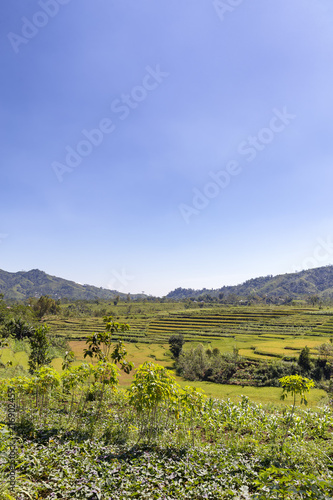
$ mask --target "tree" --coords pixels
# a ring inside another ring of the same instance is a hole
[[[240,299],[239,296],[234,293],[229,293],[231,294],[226,295],[225,299],[226,303],[231,304],[236,304],[238,303]]]
[[[310,370],[311,368],[311,364],[310,351],[308,347],[306,345],[301,351],[298,359],[298,363],[301,368],[306,372]]]
[[[181,334],[177,335],[174,335],[170,336],[169,341],[168,340],[170,346],[169,348],[172,354],[175,359],[178,359],[182,351],[183,346],[185,342],[184,336]]]
[[[56,314],[58,313],[60,309],[60,305],[53,299],[47,295],[43,296],[42,296],[37,300],[33,298],[29,299],[31,305],[33,310],[34,311],[36,316],[40,319],[45,315],[48,313],[52,314]]]
[[[73,351],[66,351],[64,356],[62,366],[62,370],[68,370],[68,369],[73,362],[74,362],[75,356]]]
[[[112,316],[106,317],[103,320],[105,324],[105,332],[94,333],[88,337],[86,343],[88,348],[84,350],[84,359],[88,356],[92,358],[95,357],[100,361],[107,362],[110,356],[114,363],[119,363],[122,370],[126,373],[130,373],[135,364],[126,360],[127,352],[121,340],[115,343],[113,347],[113,351],[111,353],[111,347],[113,342],[112,335],[129,330],[129,324],[123,324],[113,321]]]
[[[129,390],[129,401],[134,407],[140,416],[139,440],[146,435],[149,442],[155,432],[160,430],[163,424],[163,418],[166,412],[162,408],[169,403],[176,403],[179,396],[180,388],[175,379],[166,368],[153,363],[146,362],[139,366]]]
[[[293,375],[289,376],[286,376],[278,380],[283,388],[283,391],[281,397],[282,401],[286,399],[289,393],[292,395],[293,399],[292,411],[291,412],[290,417],[287,423],[286,430],[284,437],[281,444],[281,450],[282,450],[293,416],[295,408],[296,402],[296,396],[298,393],[301,397],[300,404],[304,403],[306,406],[308,402],[307,399],[307,394],[314,385],[313,380],[303,377],[299,375]]]
[[[3,328],[3,336],[8,337],[10,336],[18,340],[22,340],[25,338],[29,338],[33,335],[34,331],[34,326],[30,325],[24,321],[20,318],[17,319],[11,318],[5,324]]]
[[[6,339],[0,337],[0,350],[8,347],[8,343]],[[12,366],[12,362],[10,361],[9,360],[6,364],[1,361],[1,353],[0,356],[0,367]]]
[[[308,303],[313,306],[317,304],[318,304],[319,300],[319,299],[318,295],[311,295],[307,297],[307,303]]]
[[[306,395],[310,390],[311,387],[314,387],[314,383],[311,379],[297,375],[289,375],[278,380],[283,388],[283,392],[281,396],[282,400],[286,399],[290,392],[293,397],[293,409],[295,408],[296,400],[296,396],[298,393],[301,397],[300,404],[304,404],[307,405],[307,399]]]
[[[50,364],[51,360],[48,350],[49,348],[49,342],[46,335],[50,328],[46,325],[42,325],[35,330],[34,334],[30,337],[29,341],[31,350],[29,358],[29,372],[33,373],[37,370],[42,366]]]
[[[191,307],[192,305],[192,301],[189,299],[185,299],[184,301],[184,305],[185,309],[187,309]]]
[[[9,312],[6,304],[3,300],[4,294],[1,293],[0,296],[0,323],[3,323],[9,315]]]
[[[320,357],[326,360],[328,360],[331,358],[333,358],[333,347],[332,343],[324,343],[314,348],[317,350]]]

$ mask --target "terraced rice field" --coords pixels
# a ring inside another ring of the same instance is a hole
[[[186,341],[184,349],[189,349],[201,343],[212,349],[216,347],[222,352],[231,352],[236,348],[239,354],[248,358],[267,360],[282,359],[297,359],[302,348],[306,345],[310,348],[311,356],[317,355],[315,347],[333,338],[333,310],[321,311],[317,309],[286,307],[255,307],[241,306],[237,307],[217,306],[191,310],[184,310],[184,304],[159,304],[154,307],[144,304],[133,306],[130,312],[128,306],[117,307],[117,314],[113,318],[122,323],[129,323],[130,331],[115,337],[124,340],[128,354],[128,359],[134,362],[136,368],[145,361],[156,362],[173,370],[173,360],[169,351],[168,339],[173,334],[183,333]],[[77,364],[83,360],[83,350],[86,346],[85,339],[92,333],[105,330],[102,317],[89,316],[73,318],[64,318],[51,316],[43,319],[51,328],[51,333],[69,340],[71,349],[75,352]],[[239,387],[235,389],[205,382],[194,382],[195,386],[202,387],[216,397],[235,397],[246,390]],[[27,368],[27,353],[13,353],[9,350],[3,350],[3,362],[12,361],[14,366],[21,364]],[[271,396],[276,403],[280,390],[276,389],[276,394],[269,394],[256,388],[250,394],[258,401]],[[128,387],[133,379],[133,372],[129,375],[120,373],[120,387]],[[61,371],[62,360],[58,357],[52,361],[52,366]],[[177,376],[177,381],[182,385],[192,384]],[[318,393],[318,398],[323,395]]]
[[[149,323],[146,333],[157,341],[163,341],[171,334],[182,333],[186,340],[204,340],[225,337],[231,337],[235,339],[240,335],[264,336],[271,338],[300,335],[310,335],[328,336],[333,335],[333,324],[327,316],[311,314],[306,309],[278,308],[272,308],[244,311],[244,308],[223,309],[217,314],[211,314],[207,311],[195,314],[173,313],[167,318],[161,318],[155,319]],[[320,331],[320,327],[326,329]]]
[[[128,314],[129,310],[124,307],[117,309],[117,321],[130,323],[130,332],[119,333],[114,339],[121,339],[127,342],[143,344],[167,345],[169,337],[174,334],[183,334],[186,341],[185,350],[202,342],[212,348],[217,347],[223,352],[230,352],[235,348],[239,349],[239,354],[250,358],[271,359],[277,358],[296,359],[301,349],[306,345],[310,348],[312,355],[316,355],[315,347],[333,337],[333,311],[322,311],[309,308],[280,307],[255,307],[241,306],[237,307],[221,306],[184,311],[183,304],[178,304],[177,309],[165,304],[165,310],[160,310],[143,306],[139,308],[137,313]],[[81,341],[94,332],[103,331],[104,327],[102,318],[90,317],[62,319],[50,316],[46,321],[51,327],[51,332],[57,335],[65,337],[72,341]]]
[[[72,340],[82,340],[87,338],[87,337],[95,332],[101,332],[105,330],[102,318],[98,317],[80,318],[60,319],[50,316],[45,321],[51,328],[51,333],[61,337]],[[146,327],[146,321],[136,319],[134,323],[131,322],[129,332],[121,333],[117,336],[115,336],[115,339],[120,338],[132,342],[143,342],[148,341],[144,332]],[[126,323],[128,320],[122,318],[118,321]]]

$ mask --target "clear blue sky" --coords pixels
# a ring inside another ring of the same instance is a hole
[[[252,277],[289,272],[333,263],[332,191],[333,171],[332,115],[333,107],[333,6],[332,0],[227,0],[214,3],[210,0],[129,0],[14,0],[3,4],[0,18],[1,40],[1,173],[0,268],[12,272],[37,268],[56,276],[127,292],[141,292],[162,295],[177,287],[212,288],[238,283]]]

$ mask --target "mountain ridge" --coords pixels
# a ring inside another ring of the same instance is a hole
[[[105,299],[113,299],[117,296],[126,298],[127,294],[117,291],[91,285],[82,285],[73,281],[50,275],[38,269],[33,269],[29,271],[9,272],[0,269],[0,293],[4,293],[4,300],[24,300],[30,297],[39,297],[42,295],[48,295],[55,299],[67,298],[75,300],[80,299],[84,300]],[[133,295],[133,298],[141,296],[142,294]]]
[[[216,289],[204,289],[198,290],[178,288],[169,293],[166,297],[171,299],[178,300],[182,298],[197,298],[203,295],[208,295],[212,297],[218,297],[221,293],[225,297],[233,294],[239,297],[246,297],[256,295],[260,297],[273,299],[290,297],[291,299],[300,298],[311,295],[317,295],[322,299],[333,299],[333,266],[329,265],[293,273],[287,273],[274,276],[270,275],[254,278],[237,285],[224,286]]]
[[[333,299],[333,265],[329,265],[293,273],[287,273],[274,276],[270,275],[254,278],[237,285],[222,286],[216,289],[210,289],[204,288],[195,290],[190,288],[177,288],[166,295],[166,299],[177,300],[191,298],[195,299],[204,296],[215,297],[219,298],[234,295],[240,298],[246,298],[256,296],[269,299],[302,298],[311,295],[316,295],[322,299]],[[30,297],[38,297],[42,295],[48,295],[55,299],[67,298],[74,300],[88,300],[101,299],[112,300],[117,296],[124,299],[128,294],[117,291],[91,285],[82,285],[73,281],[50,275],[38,269],[33,269],[29,271],[9,272],[0,269],[0,293],[3,293],[6,300],[25,300]],[[133,299],[147,297],[143,294],[130,294]]]

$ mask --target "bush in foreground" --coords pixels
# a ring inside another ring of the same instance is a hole
[[[244,395],[239,403],[214,400],[191,388],[181,389],[167,370],[152,363],[146,363],[139,368],[130,391],[117,390],[118,372],[101,361],[96,365],[86,364],[68,369],[60,376],[53,373],[51,368],[45,367],[36,372],[34,376],[3,381],[1,385],[1,445],[0,474],[5,486],[10,466],[8,446],[16,446],[16,488],[13,496],[18,500],[39,499],[124,499],[131,498],[154,499],[309,499],[325,500],[333,497],[333,444],[332,440],[333,418],[332,410],[328,405],[312,410],[286,406],[266,407],[253,403]],[[12,387],[21,409],[16,428],[11,428],[5,424],[8,398],[8,387]],[[288,433],[281,449],[287,426]]]

